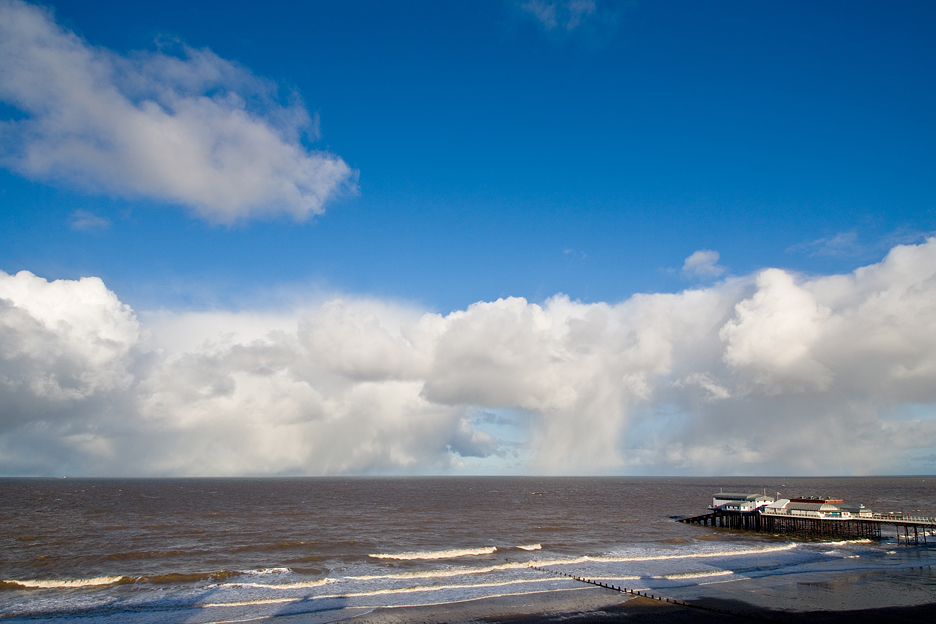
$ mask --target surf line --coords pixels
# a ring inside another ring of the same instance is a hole
[[[580,582],[622,593],[629,594],[636,597],[641,597],[669,604],[730,615],[766,621],[774,621],[752,614],[747,614],[695,604],[680,600],[668,598],[654,594],[650,594],[644,591],[611,585],[591,579],[550,569],[529,564],[530,568],[538,571],[572,579]]]

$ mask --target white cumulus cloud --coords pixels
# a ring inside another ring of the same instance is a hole
[[[0,122],[0,164],[33,179],[64,182],[94,191],[149,198],[186,206],[208,220],[225,223],[281,213],[300,219],[323,212],[323,203],[350,182],[354,173],[339,156],[306,148],[303,138],[317,138],[317,124],[296,95],[285,105],[277,95],[276,85],[205,49],[182,47],[179,57],[162,52],[139,52],[124,56],[90,44],[57,24],[49,11],[17,0],[0,0],[0,99],[23,112],[24,118]]]
[[[420,473],[527,460],[522,470],[539,473],[855,473],[927,471],[936,445],[936,238],[922,244],[897,246],[880,262],[843,275],[805,277],[776,268],[673,294],[641,294],[618,303],[581,303],[559,294],[540,304],[517,297],[479,303],[445,315],[380,300],[345,297],[281,311],[135,314],[96,278],[50,282],[26,272],[0,275],[0,472],[11,474],[118,474],[173,475]],[[498,410],[514,413],[505,436]]]
[[[764,386],[767,392],[773,394],[788,390],[825,389],[831,381],[831,371],[813,357],[815,343],[827,333],[825,325],[832,315],[830,309],[818,303],[816,296],[805,287],[797,285],[793,276],[779,269],[768,269],[757,275],[757,290],[752,296],[737,304],[734,317],[723,326],[719,334],[725,343],[723,360],[739,372],[752,374],[755,382]]]
[[[134,380],[129,371],[132,352],[140,337],[139,324],[131,309],[120,302],[99,278],[83,278],[78,281],[59,280],[51,283],[24,270],[13,277],[0,271],[0,385],[11,394],[26,393],[45,403],[79,401],[93,395],[126,388]]]
[[[711,250],[698,250],[685,259],[682,269],[682,276],[692,278],[701,278],[705,279],[718,277],[724,273],[724,267],[717,264],[720,255],[717,251]]]

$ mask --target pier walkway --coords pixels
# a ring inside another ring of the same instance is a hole
[[[733,529],[748,530],[778,534],[794,534],[819,537],[881,539],[883,526],[892,526],[898,542],[908,545],[928,544],[927,537],[933,539],[936,535],[936,518],[875,514],[871,517],[829,518],[763,513],[759,511],[743,512],[717,510],[708,513],[680,519],[684,523]]]

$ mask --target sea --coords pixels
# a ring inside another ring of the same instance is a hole
[[[564,575],[573,575],[673,599],[719,598],[790,611],[850,609],[936,603],[936,537],[928,536],[929,545],[905,545],[887,528],[881,540],[822,541],[678,523],[677,518],[705,513],[715,492],[755,492],[788,497],[827,496],[866,506],[877,512],[936,517],[936,476],[913,477],[771,478],[582,478],[482,477],[191,479],[0,479],[0,621],[157,624],[228,622],[297,614],[310,624],[349,620],[380,607],[439,605],[480,598],[566,592],[569,596],[590,586]]]

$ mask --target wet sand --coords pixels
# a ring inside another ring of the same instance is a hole
[[[703,598],[693,601],[690,607],[639,597],[628,597],[607,590],[586,588],[578,591],[553,591],[517,596],[506,596],[434,605],[397,607],[378,607],[351,618],[357,607],[323,619],[321,613],[284,615],[246,620],[254,624],[306,624],[331,621],[348,622],[352,624],[729,624],[745,622],[769,622],[807,624],[929,624],[936,621],[936,604],[841,611],[788,611],[769,609],[734,600]]]
[[[442,604],[394,607],[352,607],[325,614],[321,612],[273,616],[239,621],[273,624],[318,624],[324,622],[346,622],[353,624],[726,624],[745,622],[794,622],[798,624],[900,624],[936,622],[936,603],[919,605],[847,610],[816,610],[806,611],[773,609],[733,599],[704,597],[689,601],[687,605],[671,603],[596,587],[565,589],[486,598]]]
[[[394,608],[379,608],[368,614],[352,619],[353,624],[427,624],[489,622],[510,622],[527,623],[561,621],[586,614],[595,615],[617,607],[627,600],[622,594],[603,589],[587,587],[568,591],[549,591],[511,596],[495,597],[440,605]]]
[[[587,589],[572,596],[551,592],[529,596],[493,598],[441,605],[379,609],[351,620],[354,624],[614,624],[709,624],[743,622],[796,622],[800,624],[837,624],[930,623],[936,621],[936,604],[843,611],[817,611],[795,612],[766,609],[739,601],[705,598],[693,601],[691,607],[667,603],[640,597],[627,597],[600,589]]]
[[[428,607],[407,607],[399,609],[379,609],[351,621],[357,624],[603,624],[714,624],[738,622],[795,622],[799,624],[853,624],[930,623],[936,621],[936,604],[850,611],[817,611],[795,612],[764,609],[741,602],[725,600],[695,600],[696,608],[664,603],[646,598],[632,598],[610,603],[599,599],[549,602],[543,605],[545,609],[538,612],[532,609],[536,605],[499,605],[495,601],[472,601],[485,604],[461,603]]]

